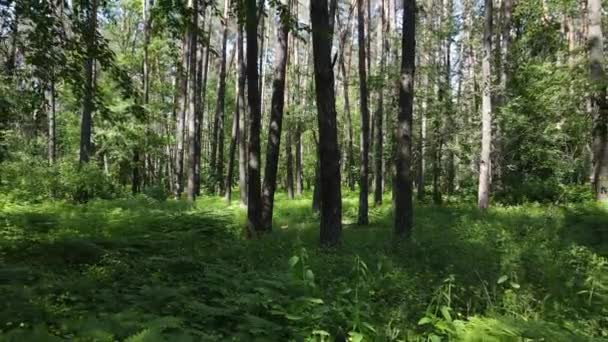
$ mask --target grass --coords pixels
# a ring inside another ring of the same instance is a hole
[[[416,208],[415,230],[411,241],[396,243],[392,239],[390,204],[370,208],[370,226],[356,226],[357,194],[344,194],[344,230],[342,246],[331,250],[318,249],[318,218],[310,208],[310,195],[291,201],[277,194],[273,234],[251,242],[241,238],[246,211],[235,201],[229,206],[220,198],[204,197],[191,206],[180,201],[159,202],[143,196],[123,200],[93,201],[85,205],[54,202],[23,204],[0,200],[0,295],[4,302],[0,311],[0,341],[46,341],[65,340],[88,341],[215,341],[219,340],[266,341],[423,341],[459,340],[466,341],[584,341],[608,337],[608,211],[599,205],[494,207],[484,214],[468,204],[451,203],[441,207],[418,203]]]

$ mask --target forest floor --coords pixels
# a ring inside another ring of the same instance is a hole
[[[312,212],[309,195],[292,201],[277,195],[273,233],[252,242],[242,239],[245,210],[235,201],[229,206],[221,198],[203,197],[192,206],[182,202],[154,200],[143,196],[120,200],[97,200],[81,205],[59,202],[23,204],[0,200],[0,341],[116,341],[215,341],[222,340],[255,341],[339,341],[347,337],[351,341],[523,341],[522,337],[547,341],[582,341],[608,337],[608,210],[593,204],[565,206],[535,205],[495,207],[483,214],[471,205],[449,203],[441,207],[418,203],[412,242],[393,243],[389,194],[383,206],[370,208],[370,226],[356,227],[357,195],[348,193],[344,197],[344,229],[342,246],[331,250],[318,249],[318,217]]]

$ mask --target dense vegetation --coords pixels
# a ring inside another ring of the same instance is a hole
[[[245,212],[239,205],[226,205],[221,198],[204,198],[195,203],[159,202],[144,196],[120,200],[96,200],[84,205],[53,202],[28,206],[3,201],[0,288],[4,303],[1,315],[3,338],[10,341],[93,340],[166,341],[189,340],[326,340],[349,335],[351,340],[414,341],[458,339],[468,341],[519,341],[523,338],[553,341],[587,341],[589,336],[607,336],[608,281],[606,257],[606,209],[590,205],[560,207],[533,205],[494,208],[484,214],[471,205],[451,203],[442,207],[422,204],[416,207],[417,219],[411,243],[391,244],[391,212],[389,204],[371,209],[369,227],[357,227],[357,197],[354,193],[344,198],[345,222],[343,245],[330,251],[319,248],[316,239],[319,218],[311,211],[309,195],[294,201],[278,195],[275,220],[277,231],[261,240],[241,240]]]
[[[608,339],[608,83],[605,71],[605,0],[234,0],[214,1],[192,0],[0,0],[0,321],[0,341],[556,341],[602,341]]]

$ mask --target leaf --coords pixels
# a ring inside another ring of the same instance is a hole
[[[309,297],[308,302],[315,304],[324,304],[324,301],[322,299],[318,298],[310,298]]]
[[[450,308],[446,306],[442,306],[440,310],[444,318],[449,322],[453,321],[452,320],[452,318],[449,311],[450,311]]]
[[[287,320],[291,320],[295,321],[304,319],[304,317],[302,316],[293,315],[289,314],[285,314],[285,318],[289,319]]]
[[[441,337],[438,336],[434,334],[430,334],[432,335],[429,335],[429,341],[434,342],[439,342],[441,341]]]
[[[305,274],[306,279],[312,282],[314,281],[314,272],[313,274],[312,270],[308,269]]]
[[[289,265],[290,267],[294,267],[299,261],[299,257],[297,256],[292,256],[289,260]]]
[[[349,332],[349,341],[352,342],[359,342],[363,341],[364,336],[360,333],[356,332]]]
[[[508,276],[506,275],[501,276],[497,281],[497,284],[501,284],[505,282],[507,279],[508,281]]]
[[[428,324],[432,322],[432,319],[430,317],[426,317],[426,316],[422,318],[418,321],[418,325],[424,325]]]
[[[511,287],[515,289],[519,289],[520,287],[520,285],[518,283],[510,282]]]

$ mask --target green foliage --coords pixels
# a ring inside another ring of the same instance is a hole
[[[346,227],[343,245],[332,251],[317,248],[317,218],[310,210],[310,193],[297,200],[288,200],[279,193],[276,203],[275,232],[256,241],[241,240],[244,210],[237,205],[226,205],[222,198],[202,198],[193,205],[169,200],[159,201],[144,195],[122,200],[93,200],[86,204],[47,202],[24,205],[7,195],[0,199],[0,293],[6,302],[0,314],[0,339],[9,341],[38,340],[110,341],[269,340],[331,341],[346,337],[351,341],[517,341],[522,339],[560,341],[587,341],[608,336],[605,319],[608,315],[608,267],[605,229],[608,219],[606,208],[586,204],[564,207],[531,205],[490,209],[486,214],[461,204],[444,207],[421,206],[416,209],[416,228],[412,242],[391,244],[390,206],[371,208],[369,227]],[[345,222],[355,222],[357,197],[345,191]]]

